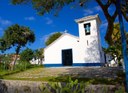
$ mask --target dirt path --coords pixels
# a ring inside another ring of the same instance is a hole
[[[108,78],[116,78],[117,76],[116,74],[120,71],[122,71],[122,68],[118,68],[114,67],[112,68],[108,67],[110,68],[106,67],[64,67],[60,68],[38,68],[32,69],[22,72],[11,75],[8,77],[23,78],[39,78],[46,77],[55,76],[53,77],[58,76],[64,76],[66,75],[70,76],[83,77],[81,78],[86,77],[90,77],[94,78],[92,77]]]

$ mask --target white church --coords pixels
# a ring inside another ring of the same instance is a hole
[[[100,37],[99,27],[101,23],[101,21],[98,15],[91,15],[93,16],[82,17],[84,18],[77,19],[74,21],[78,24],[79,32],[79,37],[72,35],[68,33],[64,33],[56,40],[44,49],[44,63],[43,61],[44,66],[48,67],[52,67],[69,66],[102,66],[104,63],[104,53],[103,53],[101,44]]]

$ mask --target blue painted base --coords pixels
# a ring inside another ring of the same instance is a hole
[[[45,67],[62,67],[64,65],[60,64],[44,64]]]
[[[74,63],[73,66],[102,66],[101,63]]]
[[[88,66],[86,67],[91,66],[102,66],[104,64],[100,63],[73,63],[72,67],[73,66],[86,66],[84,67]],[[44,64],[45,67],[66,67],[61,64]]]

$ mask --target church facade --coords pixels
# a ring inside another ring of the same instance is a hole
[[[75,20],[78,25],[79,31],[79,37],[72,35],[68,33],[65,33],[56,40],[51,44],[44,49],[44,63],[43,61],[44,66],[49,67],[69,66],[102,66],[103,63],[104,65],[104,53],[103,53],[101,44],[100,37],[99,27],[101,23],[101,21],[98,15],[91,15],[93,16],[89,16],[78,19]]]

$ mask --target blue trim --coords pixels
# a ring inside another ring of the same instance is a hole
[[[44,67],[62,67],[64,65],[60,64],[44,64]]]
[[[93,66],[102,66],[104,64],[100,63],[73,63],[72,67],[73,66],[86,66],[84,67]],[[62,64],[44,64],[45,67],[65,67],[67,66],[63,66]]]
[[[73,66],[102,66],[102,64],[100,63],[73,63]]]

